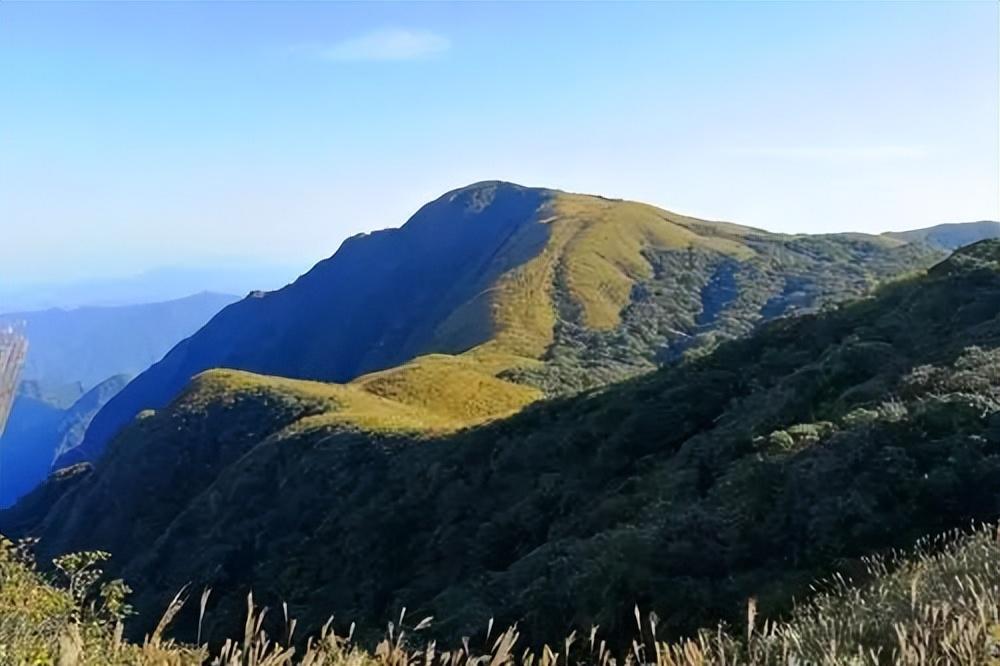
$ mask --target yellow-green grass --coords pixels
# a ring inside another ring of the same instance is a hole
[[[548,242],[537,256],[504,275],[488,293],[494,336],[477,351],[503,352],[520,357],[539,359],[552,342],[556,313],[553,293],[558,271],[563,271],[570,298],[581,308],[583,324],[596,329],[610,329],[619,323],[621,310],[628,305],[632,287],[636,282],[650,277],[653,269],[643,254],[646,249],[683,249],[691,247],[710,249],[744,260],[754,253],[742,240],[750,233],[771,237],[768,233],[732,224],[700,221],[640,203],[604,199],[600,197],[556,192],[539,213],[540,222],[549,228]]]
[[[244,371],[221,369],[208,371],[199,375],[180,399],[184,407],[199,409],[213,405],[222,406],[253,395],[258,396],[263,404],[277,405],[294,402],[306,405],[305,415],[291,429],[331,425],[343,425],[379,431],[444,431],[454,429],[455,425],[451,420],[430,412],[368,392],[354,385],[343,385],[260,375]]]
[[[475,362],[447,355],[430,355],[392,369],[363,376],[345,385],[275,377],[234,370],[212,370],[198,375],[180,400],[186,408],[203,409],[211,405],[222,406],[255,393],[266,404],[296,402],[308,405],[305,415],[288,429],[295,430],[341,426],[380,432],[415,432],[442,433],[512,413],[541,396],[537,389],[508,382],[478,370]]]
[[[642,253],[647,249],[682,249],[693,247],[715,250],[738,258],[747,258],[754,253],[747,246],[716,232],[702,236],[685,223],[687,219],[649,205],[634,202],[612,201],[586,195],[558,195],[554,202],[553,235],[563,240],[560,260],[566,272],[566,280],[571,298],[581,307],[583,321],[589,328],[610,329],[618,324],[621,310],[628,304],[632,287],[638,281],[652,276],[652,267]],[[715,232],[712,225],[704,223],[699,230]]]
[[[542,393],[537,389],[502,380],[484,371],[472,356],[430,355],[418,358],[399,367],[361,377],[349,384],[370,394],[398,403],[414,407],[461,426],[512,413],[540,397]]]

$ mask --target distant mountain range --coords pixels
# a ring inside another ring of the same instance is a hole
[[[51,309],[71,309],[83,307],[113,307],[161,302],[180,299],[196,293],[205,292],[245,295],[251,291],[276,289],[292,281],[302,271],[297,267],[246,262],[224,261],[215,266],[162,267],[129,277],[86,280],[62,283],[22,284],[0,284],[0,314]]]
[[[981,221],[964,223],[948,223],[926,228],[900,232],[888,232],[882,235],[908,242],[922,242],[944,250],[951,251],[984,239],[1000,238],[1000,222],[994,221]]]
[[[80,382],[87,389],[117,374],[136,375],[157,361],[177,343],[196,331],[224,307],[239,299],[234,296],[206,292],[172,301],[115,307],[84,307],[72,309],[56,309],[0,315],[0,327],[14,325],[30,341],[22,379],[39,382],[48,388]]]
[[[87,427],[100,408],[126,385],[128,378],[141,372],[158,360],[173,346],[196,331],[224,307],[237,299],[231,296],[205,293],[169,302],[117,307],[91,307],[0,315],[0,330],[12,325],[29,341],[20,387],[10,415],[9,427],[0,439],[0,506],[8,505],[47,477],[56,458],[75,449],[81,442]]]

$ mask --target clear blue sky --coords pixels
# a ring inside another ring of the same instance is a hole
[[[178,3],[1,3],[0,8],[0,281],[110,276],[154,266],[238,259],[307,265],[331,253],[349,233],[401,224],[421,203],[464,183],[493,178],[646,201],[678,211],[785,231],[883,230],[998,217],[998,3],[976,3],[488,4]]]

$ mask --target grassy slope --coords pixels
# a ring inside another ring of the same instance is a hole
[[[454,338],[471,329],[488,329],[487,341],[457,355],[431,353],[399,366],[362,376],[339,389],[304,382],[296,385],[298,391],[339,392],[341,401],[351,402],[325,417],[328,423],[341,422],[361,428],[393,430],[424,427],[429,430],[456,429],[512,414],[543,395],[538,388],[501,378],[513,369],[534,369],[552,343],[557,315],[553,292],[557,267],[566,265],[568,295],[580,305],[588,328],[609,329],[619,325],[619,312],[628,304],[634,284],[653,275],[653,266],[643,255],[648,249],[673,250],[695,247],[707,248],[737,257],[751,257],[753,250],[725,236],[716,237],[713,225],[702,223],[700,236],[689,228],[685,219],[647,205],[559,193],[550,200],[541,214],[550,229],[548,243],[535,257],[501,275],[495,283],[444,321],[427,347],[450,347]],[[256,380],[271,386],[293,386],[267,378],[255,380],[245,373],[232,387],[239,389]],[[519,254],[516,236],[505,251]],[[372,401],[365,393],[386,399]]]

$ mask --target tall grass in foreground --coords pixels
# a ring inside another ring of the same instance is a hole
[[[401,666],[568,666],[575,663],[602,666],[734,666],[738,665],[897,666],[1000,664],[1000,532],[984,527],[970,536],[946,542],[923,541],[911,555],[867,561],[871,582],[858,587],[839,577],[830,581],[807,602],[798,606],[785,622],[757,622],[755,602],[749,601],[745,627],[704,631],[689,640],[671,643],[658,640],[655,614],[644,616],[636,609],[636,639],[626,654],[611,654],[596,627],[585,636],[571,635],[561,644],[534,651],[520,647],[517,626],[496,633],[490,625],[483,636],[448,649],[418,639],[430,618],[407,627],[405,613],[388,627],[384,640],[370,651],[331,630],[331,622],[297,650],[294,621],[284,609],[284,635],[270,638],[263,629],[267,610],[256,607],[250,597],[243,635],[229,640],[213,655],[206,647],[182,645],[164,637],[169,624],[185,602],[182,593],[171,603],[154,632],[140,645],[122,639],[122,620],[131,612],[125,601],[128,590],[119,580],[100,585],[99,563],[108,556],[102,552],[71,555],[57,559],[55,580],[36,571],[25,548],[0,540],[0,665],[103,666]],[[204,616],[208,592],[201,596],[200,611]]]

